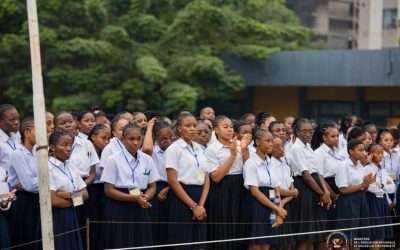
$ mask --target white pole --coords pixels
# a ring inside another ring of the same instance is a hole
[[[31,54],[32,79],[33,89],[33,104],[35,125],[37,150],[37,156],[39,165],[39,185],[40,207],[41,220],[42,242],[44,250],[54,250],[54,239],[52,217],[52,210],[49,186],[48,158],[47,135],[45,115],[45,103],[43,89],[43,85],[40,50],[39,30],[36,0],[27,0],[28,21],[29,27],[30,48]]]

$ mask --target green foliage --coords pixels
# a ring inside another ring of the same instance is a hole
[[[45,0],[39,2],[39,15],[44,84],[48,107],[55,111],[66,109],[85,109],[94,104],[99,104],[107,110],[125,109],[133,111],[149,109],[158,110],[165,114],[173,114],[182,109],[192,111],[196,109],[198,102],[208,99],[228,100],[234,97],[235,93],[243,89],[244,85],[241,77],[227,67],[221,58],[222,54],[230,54],[249,59],[258,59],[262,60],[279,51],[308,48],[312,37],[311,31],[299,25],[298,19],[285,5],[285,0],[161,0],[157,1],[143,0]],[[24,1],[2,0],[0,4],[0,22],[5,25],[0,26],[0,85],[5,89],[0,96],[19,107],[23,113],[31,110],[32,99],[28,29],[26,17],[26,7]]]

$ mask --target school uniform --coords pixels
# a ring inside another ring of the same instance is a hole
[[[80,176],[80,172],[75,168],[70,166],[66,163],[64,163],[53,157],[49,157],[49,176],[50,190],[56,192],[67,192],[74,193],[86,188],[86,184]],[[61,208],[53,207],[53,227],[55,235],[79,229],[78,219],[76,211],[76,207],[73,206],[66,208]],[[81,236],[78,230],[65,235],[55,237],[55,249],[60,250],[82,250],[83,248]]]
[[[242,174],[243,170],[243,159],[241,154],[239,141],[237,143],[237,155],[233,164],[228,172],[220,182],[216,183],[211,179],[210,189],[206,205],[207,214],[209,222],[219,223],[236,223],[240,221],[241,207],[240,205],[244,195],[243,184],[243,178]],[[208,173],[210,174],[215,171],[229,158],[231,154],[229,146],[224,145],[219,141],[217,140],[206,148],[205,154],[208,165]],[[239,236],[240,229],[240,225],[230,224],[209,224],[207,229],[208,239],[211,240],[215,240],[235,238]],[[213,244],[207,249],[240,249],[240,245],[236,241],[231,243]]]
[[[291,174],[291,170],[288,165],[287,160],[283,157],[279,159],[271,156],[270,172],[271,176],[275,176],[279,184],[277,185],[282,189],[289,190],[292,185],[294,181]],[[278,234],[287,234],[294,233],[292,222],[294,221],[293,215],[295,211],[293,211],[293,199],[284,207],[287,212],[287,216],[285,220],[285,223],[278,228]],[[280,238],[276,238],[276,242],[273,244],[284,245],[289,245],[294,243],[294,237],[282,237]],[[285,197],[281,197],[282,200]]]
[[[256,237],[273,235],[277,233],[277,229],[272,228],[272,221],[270,221],[271,212],[274,212],[270,208],[263,205],[251,194],[250,189],[251,186],[258,187],[259,189],[267,198],[272,199],[272,192],[279,184],[279,180],[271,173],[270,168],[271,160],[268,156],[265,160],[261,158],[256,154],[252,154],[245,164],[243,169],[244,186],[247,190],[245,192],[245,196],[243,204],[243,211],[244,221],[248,223],[245,237]],[[263,238],[265,239],[250,240],[248,244],[271,244],[275,243],[275,240],[267,238]]]
[[[320,170],[320,173],[324,178],[327,183],[333,191],[337,194],[341,193],[340,192],[335,183],[335,179],[336,173],[338,169],[345,160],[346,159],[340,152],[337,148],[332,149],[323,142],[319,148],[315,150],[315,154],[316,160],[317,165]],[[327,212],[328,226],[331,230],[335,227],[336,213],[337,213],[335,203]]]
[[[347,140],[345,136],[341,131],[339,134],[339,138],[338,149],[337,149],[339,154],[343,157],[347,158],[348,157],[347,144]]]
[[[87,214],[90,221],[103,221],[104,209],[105,203],[104,184],[101,180],[101,170],[99,162],[96,166],[96,177],[92,185],[89,186],[91,190],[89,199],[92,203],[95,208]],[[104,249],[102,240],[98,240],[103,237],[104,224],[91,224],[90,233],[90,250]]]
[[[112,184],[120,191],[128,194],[131,190],[138,189],[144,193],[150,184],[159,180],[159,176],[155,168],[152,158],[140,151],[137,152],[136,158],[131,155],[124,146],[121,151],[117,152],[109,157],[105,162],[105,166],[101,179],[104,183]],[[147,224],[123,223],[121,224],[109,224],[105,225],[104,234],[104,248],[115,248],[139,246],[153,245],[152,228],[150,223]],[[107,196],[104,211],[104,218],[106,221],[123,222],[138,222],[151,221],[150,212],[151,208],[143,209],[137,202],[123,202],[115,200]]]
[[[389,175],[386,170],[378,166],[373,163],[371,163],[364,168],[365,176],[371,173],[376,176],[376,181],[369,185],[366,196],[368,202],[371,220],[368,221],[373,225],[377,225],[388,224],[393,223],[391,216],[390,211],[386,197],[386,193],[392,193],[395,191],[396,187],[393,181]],[[370,236],[371,240],[378,240],[391,239],[393,235],[393,227],[382,227],[380,228],[370,228],[371,233]]]
[[[9,209],[0,207],[0,249],[6,248],[10,246],[10,241],[8,227],[6,217],[6,211]],[[9,187],[7,181],[7,172],[2,168],[0,168],[0,194],[9,192]]]
[[[297,137],[290,151],[289,163],[294,177],[294,185],[299,191],[299,197],[293,201],[293,211],[296,211],[293,217],[295,221],[311,221],[306,223],[299,223],[293,226],[297,232],[319,231],[327,228],[326,222],[323,222],[327,217],[326,209],[317,204],[321,201],[319,195],[312,190],[305,182],[302,175],[304,171],[308,171],[312,177],[319,185],[322,189],[318,174],[320,170],[316,160],[315,154],[309,143],[305,144]],[[319,242],[325,240],[324,234],[312,234],[296,237],[296,241]]]
[[[22,186],[23,190],[16,192],[17,199],[13,204],[10,214],[11,221],[10,228],[11,241],[12,245],[16,245],[41,239],[40,215],[39,192],[38,168],[35,148],[34,146],[31,153],[24,145],[19,145],[15,151],[11,155],[10,175],[9,182],[12,187],[15,187],[18,183]],[[17,248],[20,249],[41,249],[41,244],[39,243]]]
[[[122,143],[117,137],[113,137],[112,139],[111,137],[109,144],[106,145],[101,154],[100,161],[100,166],[101,168],[105,168],[106,166],[106,161],[109,157],[117,152],[121,151],[124,147]]]
[[[337,222],[336,226],[338,229],[345,228],[366,226],[370,223],[365,218],[369,217],[369,205],[366,196],[366,191],[358,191],[350,194],[341,194],[336,202],[337,214]],[[362,184],[365,173],[364,169],[360,162],[354,164],[348,157],[343,163],[343,164],[338,170],[335,177],[335,182],[338,188],[343,188]],[[356,230],[343,232],[348,236],[350,240],[355,237],[369,237],[369,229],[364,229],[362,230]]]
[[[163,222],[159,224],[153,224],[153,235],[154,243],[158,245],[159,244],[166,244],[168,241],[168,235],[165,233],[168,229],[168,225],[163,223],[168,221],[169,210],[168,202],[168,198],[164,201],[160,201],[157,196],[160,191],[168,186],[168,182],[166,170],[165,165],[165,151],[163,150],[156,144],[154,147],[152,157],[154,164],[160,178],[157,182],[156,194],[152,202],[151,217],[153,221],[158,222]]]
[[[198,203],[202,194],[205,177],[208,168],[207,165],[207,160],[201,147],[198,143],[194,142],[190,145],[180,138],[169,146],[165,153],[165,165],[167,169],[174,169],[177,173],[177,179],[180,183],[188,195],[192,198],[194,202]],[[192,220],[193,214],[189,207],[180,200],[172,189],[168,198],[169,200],[169,218],[171,222],[178,222],[168,225],[168,238],[171,243],[177,243],[203,241],[207,239],[207,229],[205,224],[201,222]],[[199,245],[191,247],[181,247],[176,249],[184,249],[201,248]],[[184,224],[179,224],[180,221]]]
[[[392,150],[391,154],[385,151],[384,152],[384,156],[382,160],[380,165],[383,167],[397,186],[399,182],[400,166],[400,153],[396,150]],[[396,190],[392,190],[389,194],[388,192],[387,198],[389,203],[397,203],[396,194]]]
[[[18,145],[20,144],[19,141],[17,134],[13,133],[9,135],[6,133],[1,129],[0,130],[0,168],[3,168],[7,173],[9,172],[11,156],[12,152],[16,150]]]

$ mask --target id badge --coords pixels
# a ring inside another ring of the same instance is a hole
[[[82,192],[75,192],[71,194],[71,197],[73,204],[74,207],[80,206],[84,204],[83,197],[81,193]]]
[[[138,188],[134,188],[130,190],[129,193],[130,195],[135,196],[140,196],[142,193],[140,189]]]
[[[274,199],[276,196],[275,190],[274,189],[270,189],[272,190],[269,190],[269,197],[270,199]]]
[[[199,170],[197,174],[197,178],[199,182],[204,182],[205,174],[203,171]]]
[[[389,175],[391,179],[395,182],[397,182],[397,175],[395,173],[391,172],[390,171]]]
[[[377,198],[383,198],[384,196],[384,192],[377,192],[376,195]]]

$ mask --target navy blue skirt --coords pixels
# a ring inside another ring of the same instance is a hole
[[[116,223],[107,223],[103,225],[104,231],[104,248],[123,248],[139,246],[146,246],[153,245],[152,228],[151,224],[150,209],[153,208],[143,209],[138,203],[128,202],[121,202],[106,197],[104,212],[104,220],[114,222]],[[118,189],[122,192],[129,193],[129,190],[125,189]],[[141,223],[134,223],[139,222]]]
[[[10,220],[9,227],[9,231],[11,239],[11,244],[13,246],[41,239],[40,207],[38,194],[25,191],[18,191],[17,194],[17,200],[13,202],[9,216]],[[15,249],[22,250],[24,249],[29,250],[42,249],[41,242],[15,248]]]
[[[240,232],[244,230],[239,227],[244,226],[240,224],[227,224],[230,223],[240,223],[241,203],[243,200],[245,190],[243,186],[243,177],[240,173],[239,175],[228,175],[224,177],[222,181],[218,183],[212,182],[206,205],[208,221],[215,224],[208,224],[207,230],[208,240],[217,240],[237,238],[240,236]],[[239,242],[231,242],[227,243],[210,244],[208,249],[223,250],[229,250],[242,249]],[[218,223],[228,223],[226,224],[217,224]]]
[[[152,201],[152,207],[150,211],[151,219],[154,223],[152,224],[153,232],[153,240],[154,244],[158,245],[163,244],[168,244],[168,234],[167,236],[168,225],[167,225],[169,213],[168,198],[164,201],[160,201],[158,198],[158,193],[164,188],[168,187],[168,183],[160,180],[157,184],[157,188],[155,196]],[[170,195],[168,194],[167,198]]]
[[[99,183],[97,184],[92,184],[88,186],[90,205],[86,206],[86,210],[87,218],[91,221],[103,221],[104,208],[105,204],[104,183]],[[103,224],[97,223],[89,223],[90,250],[100,250],[104,249],[101,239],[103,238]]]
[[[287,216],[283,224],[277,228],[277,231],[279,235],[296,233],[295,232],[295,220],[294,215],[296,212],[294,209],[294,203],[297,198],[295,198],[287,204],[284,208],[287,212]],[[295,237],[291,236],[288,236],[284,237],[274,238],[274,243],[277,247],[284,246],[288,246],[296,243],[295,238]]]
[[[271,209],[263,205],[251,195],[250,189],[245,192],[245,196],[243,204],[243,210],[244,220],[247,224],[246,237],[256,237],[276,235],[277,233],[277,228],[272,228],[272,224],[270,220],[270,216],[272,211]],[[276,243],[276,240],[271,238],[266,238],[262,239],[251,240],[247,242],[250,244],[272,244]],[[273,188],[265,187],[259,187],[259,190],[267,197],[269,197],[269,191]]]
[[[6,248],[10,246],[10,241],[9,236],[7,223],[4,212],[0,210],[0,249]]]
[[[75,207],[65,208],[53,208],[53,226],[55,237],[55,250],[83,250],[83,248],[80,231],[78,231],[79,227],[76,211]]]
[[[369,205],[364,191],[360,191],[354,193],[341,195],[337,201],[337,220],[336,228],[340,229],[344,228],[361,227],[369,225],[369,219],[365,219],[369,217]],[[344,231],[344,232],[350,240],[356,237],[370,237],[370,229],[357,229],[359,230]]]
[[[389,224],[393,223],[392,220],[387,200],[386,195],[381,198],[376,197],[374,194],[367,192],[366,196],[369,207],[370,217],[373,217],[369,221],[370,225],[378,225]],[[378,228],[370,228],[370,240],[385,240],[393,238],[393,227],[380,227]]]
[[[169,196],[169,214],[168,237],[169,243],[183,243],[203,241],[207,240],[207,225],[202,222],[192,220],[193,214],[189,207],[187,207],[175,194],[172,189]],[[203,186],[193,185],[185,185],[181,183],[182,187],[186,192],[194,201],[198,203],[202,194]],[[184,250],[191,249],[204,249],[206,246],[194,245],[193,246],[175,247],[174,249]]]
[[[312,190],[305,182],[302,176],[294,177],[294,186],[299,190],[299,194],[298,198],[294,200],[292,206],[292,210],[294,213],[293,220],[297,222],[293,224],[294,232],[306,232],[326,230],[327,229],[327,225],[326,221],[327,217],[327,210],[319,205],[320,199],[319,195]],[[303,242],[318,243],[326,240],[326,234],[310,234],[304,235],[296,236],[296,242]],[[321,184],[317,173],[311,175],[318,184]]]
[[[328,210],[327,211],[327,228],[330,229],[334,229],[336,226],[337,211],[336,206],[336,200],[332,207]],[[329,177],[325,178],[325,180],[330,187],[336,194],[340,194],[339,188],[336,185],[335,181],[335,177]]]

